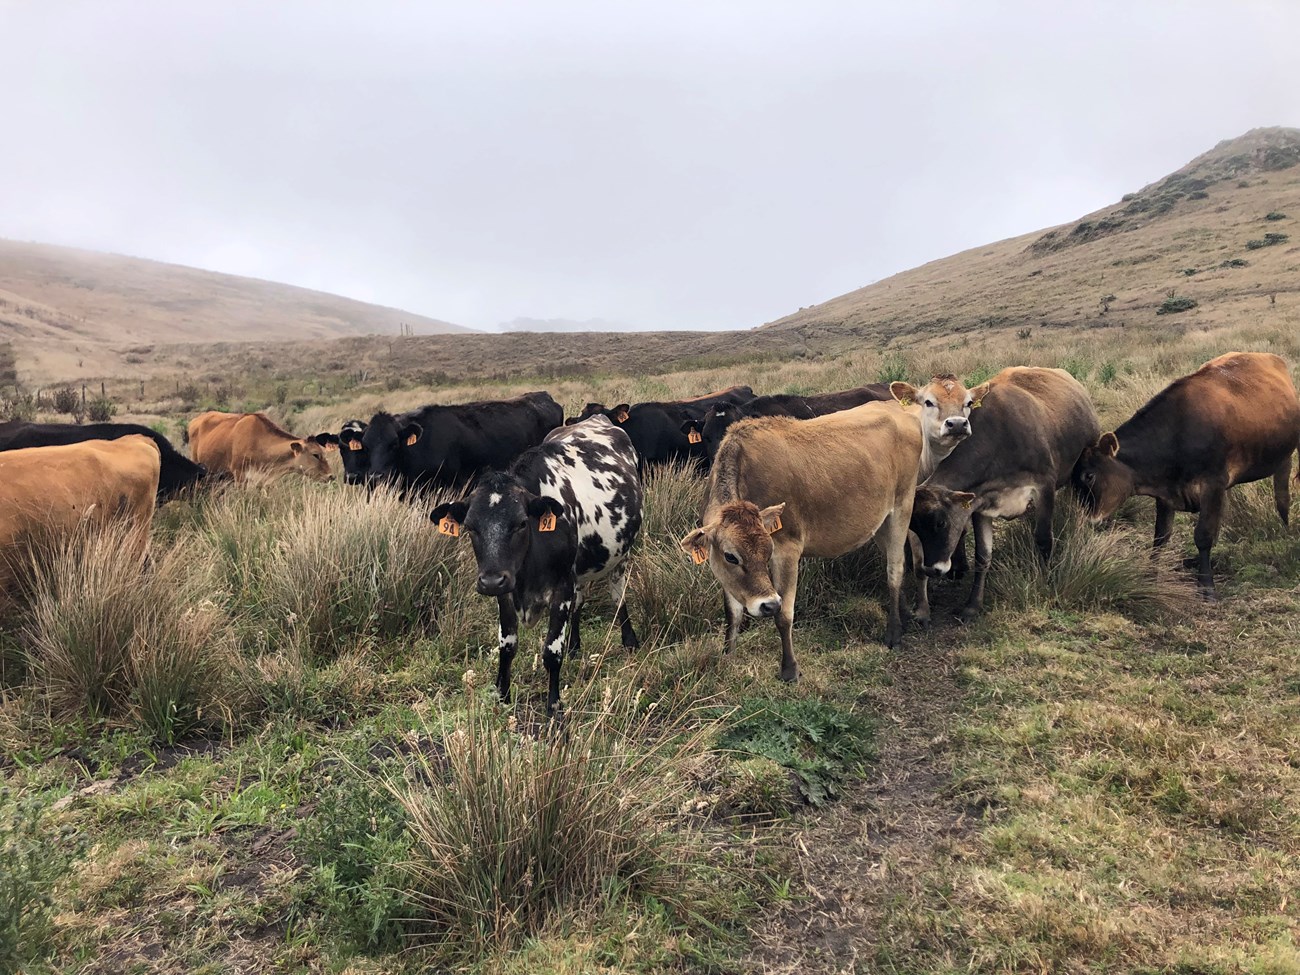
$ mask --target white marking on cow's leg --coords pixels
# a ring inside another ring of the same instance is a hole
[[[610,594],[616,606],[615,622],[620,626],[620,637],[622,646],[627,649],[635,649],[639,647],[639,640],[631,623],[626,601],[626,593],[629,575],[628,565],[624,562],[611,575],[609,585]]]
[[[559,702],[559,677],[566,644],[573,596],[570,592],[567,598],[561,597],[552,603],[549,625],[542,652],[543,663],[548,673],[548,690],[547,711],[548,715],[553,714]]]

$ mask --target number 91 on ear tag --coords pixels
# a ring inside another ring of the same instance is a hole
[[[538,522],[538,532],[550,532],[555,530],[556,526],[556,517],[554,513],[548,511],[540,516]]]

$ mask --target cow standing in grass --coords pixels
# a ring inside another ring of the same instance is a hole
[[[228,474],[240,480],[251,471],[262,471],[272,475],[298,473],[315,480],[324,481],[333,478],[325,452],[327,446],[316,437],[298,437],[281,428],[263,413],[229,413],[209,411],[195,416],[188,425],[187,436],[193,459],[214,473]]]
[[[974,529],[976,553],[975,578],[960,619],[967,622],[977,616],[982,606],[986,575],[993,553],[993,518],[1019,518],[1032,509],[1035,514],[1034,538],[1044,562],[1053,550],[1052,522],[1056,491],[1069,482],[1073,466],[1086,446],[1096,441],[1100,424],[1085,388],[1065,370],[1030,367],[1010,367],[968,393],[980,406],[969,414],[970,437],[953,451],[916,492],[911,528],[920,541],[926,573],[936,575],[946,572],[968,525]]]
[[[627,576],[627,558],[641,526],[642,491],[635,452],[627,435],[601,415],[553,431],[542,444],[524,453],[507,470],[484,475],[466,500],[437,506],[429,515],[445,535],[469,534],[477,560],[479,593],[497,598],[499,611],[499,662],[496,686],[503,700],[508,699],[512,662],[516,652],[519,617],[528,625],[547,612],[550,621],[542,645],[542,657],[549,679],[547,710],[551,715],[559,701],[559,675],[564,654],[580,650],[580,616],[584,587],[605,581],[616,604],[623,647],[639,646],[624,600]]]
[[[1273,477],[1275,506],[1284,525],[1289,522],[1291,456],[1300,446],[1300,404],[1285,361],[1274,354],[1231,352],[1205,363],[1199,370],[1168,385],[1119,428],[1091,441],[1073,470],[1073,482],[1094,522],[1112,515],[1134,493],[1156,498],[1154,545],[1159,548],[1169,540],[1175,511],[1198,512],[1194,535],[1197,550],[1198,585],[1206,600],[1217,599],[1209,556],[1218,536],[1226,493],[1232,486]]]

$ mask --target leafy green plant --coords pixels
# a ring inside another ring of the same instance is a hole
[[[741,703],[719,743],[721,748],[770,760],[794,773],[799,795],[812,806],[819,806],[838,796],[841,782],[874,756],[872,727],[866,719],[816,700],[794,700],[747,699]]]
[[[0,788],[0,971],[13,972],[24,970],[24,966],[41,962],[51,954],[53,901],[52,894],[55,885],[66,872],[71,857],[78,845],[69,835],[49,836],[42,828],[42,804],[37,798],[16,796],[9,788]]]
[[[897,381],[905,381],[909,378],[910,372],[907,362],[900,356],[892,355],[882,359],[876,374],[876,382],[887,383]]]
[[[97,398],[88,402],[86,406],[86,414],[89,420],[98,423],[109,422],[117,412],[117,406],[113,401],[107,398]]]
[[[1170,293],[1157,309],[1157,314],[1162,315],[1182,312],[1197,307],[1199,303],[1189,296],[1182,296]]]

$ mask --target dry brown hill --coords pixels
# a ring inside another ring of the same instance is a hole
[[[797,330],[808,342],[837,344],[853,337],[892,340],[996,329],[1113,325],[1129,321],[1149,321],[1172,296],[1194,299],[1199,304],[1168,319],[1191,327],[1233,325],[1270,316],[1281,326],[1300,327],[1300,129],[1263,127],[1222,143],[1175,172],[1078,221],[969,250],[896,275],[762,326],[768,330]]]
[[[396,335],[402,322],[418,334],[468,331],[461,326],[305,288],[154,261],[34,243],[0,240],[0,339],[13,339],[25,374],[66,378],[102,374],[116,357],[104,361],[106,346],[120,353],[130,346],[214,341],[318,340],[370,334]]]

